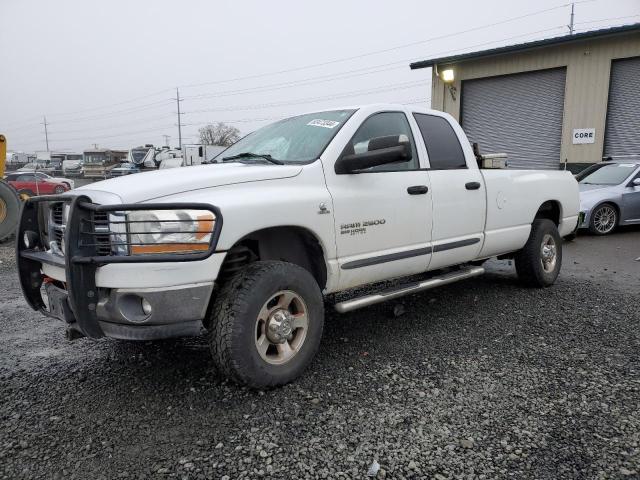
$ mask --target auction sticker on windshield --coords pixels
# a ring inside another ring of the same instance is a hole
[[[332,129],[336,127],[336,126],[340,124],[340,122],[329,120],[318,119],[314,119],[307,124],[309,126],[315,126]]]

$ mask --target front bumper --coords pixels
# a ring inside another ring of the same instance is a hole
[[[95,237],[81,227],[91,220],[92,212],[99,211],[155,208],[159,205],[127,205],[99,206],[90,203],[86,197],[51,196],[35,197],[24,204],[18,231],[16,252],[21,285],[25,298],[31,307],[47,315],[65,321],[70,329],[90,338],[109,337],[138,340],[145,340],[200,334],[216,277],[225,254],[213,252],[222,225],[217,225],[209,250],[192,254],[166,254],[137,258],[130,256],[117,256],[100,254],[95,245]],[[41,205],[49,202],[70,202],[69,217],[64,235],[66,254],[60,257],[45,248],[48,239]],[[38,240],[28,249],[23,240],[25,233]],[[220,222],[222,218],[218,208],[200,205],[189,208],[206,208],[215,213]],[[173,205],[170,208],[184,208],[187,206]]]

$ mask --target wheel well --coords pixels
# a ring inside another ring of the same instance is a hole
[[[227,278],[251,262],[262,260],[277,260],[292,263],[304,268],[313,275],[322,290],[326,285],[327,273],[323,250],[316,236],[305,228],[293,226],[284,226],[280,227],[273,227],[253,232],[245,236],[236,242],[229,251],[221,267],[220,278]]]
[[[554,200],[550,200],[543,203],[538,210],[535,216],[535,219],[548,219],[555,223],[557,227],[559,226],[561,215],[561,208],[559,202]]]

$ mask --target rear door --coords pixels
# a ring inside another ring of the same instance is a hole
[[[359,127],[345,145],[340,145],[343,154],[367,151],[369,141],[374,138],[392,135],[407,135],[412,147],[412,158],[410,162],[400,162],[376,167],[349,174],[337,174],[333,165],[325,165],[325,177],[333,203],[340,284],[342,289],[380,280],[427,271],[431,250],[429,244],[431,232],[431,195],[428,173],[420,163],[419,150],[416,146],[415,134],[404,111],[385,111],[372,114],[363,120]]]
[[[432,233],[433,255],[431,261],[430,270],[466,262],[476,258],[482,246],[486,213],[486,194],[484,180],[480,171],[473,163],[468,163],[459,138],[466,140],[462,131],[456,132],[448,119],[442,116],[431,114],[413,113],[427,151],[433,202],[433,220]]]

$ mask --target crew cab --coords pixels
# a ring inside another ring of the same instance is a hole
[[[344,291],[334,308],[341,313],[483,274],[483,262],[491,257],[513,258],[519,279],[528,286],[547,287],[555,282],[562,264],[562,237],[575,231],[578,219],[578,184],[568,171],[481,170],[463,130],[451,116],[441,112],[398,105],[371,105],[308,113],[281,120],[249,134],[221,154],[221,163],[150,172],[94,183],[64,195],[30,199],[23,207],[17,238],[18,269],[24,296],[33,308],[66,322],[68,339],[81,337],[149,340],[207,333],[214,362],[220,372],[236,381],[257,388],[281,385],[299,376],[314,357],[322,336],[325,302]]]

